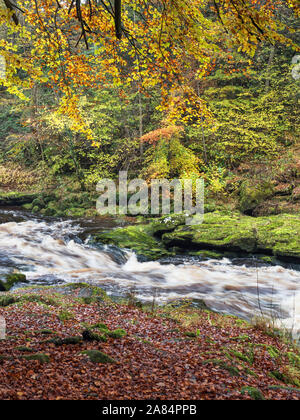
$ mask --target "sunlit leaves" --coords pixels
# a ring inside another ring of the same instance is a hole
[[[233,0],[160,0],[156,1],[134,0],[124,0],[122,12],[123,36],[121,40],[116,39],[113,15],[99,3],[92,2],[92,10],[87,2],[81,5],[81,12],[85,25],[86,31],[83,35],[75,8],[70,8],[71,0],[57,2],[56,0],[23,1],[25,25],[15,25],[11,18],[11,11],[2,9],[0,23],[5,23],[9,30],[30,46],[30,54],[27,47],[26,55],[15,51],[16,56],[7,55],[7,51],[13,51],[12,43],[0,45],[0,53],[6,50],[6,57],[9,64],[7,81],[2,83],[12,92],[16,90],[17,83],[12,77],[20,69],[25,70],[29,77],[27,86],[23,79],[21,86],[29,88],[31,80],[43,76],[62,99],[60,110],[74,120],[74,129],[85,132],[91,135],[78,111],[78,100],[86,89],[99,89],[107,83],[116,87],[137,87],[140,93],[147,95],[148,90],[159,86],[161,94],[161,105],[159,109],[164,113],[169,124],[180,124],[198,126],[211,123],[211,117],[204,102],[200,99],[194,82],[190,77],[193,73],[199,81],[209,73],[214,58],[220,47],[219,38],[225,39],[229,47],[238,46],[241,52],[253,56],[259,41],[266,40],[293,45],[290,39],[282,35],[283,25],[277,21],[276,13],[282,6],[287,4],[297,12],[297,4],[294,0],[276,2],[256,0],[249,1]]]

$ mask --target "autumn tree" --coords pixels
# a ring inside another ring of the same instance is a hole
[[[145,96],[154,86],[160,88],[161,100],[159,108],[165,115],[165,124],[199,126],[212,120],[211,114],[205,102],[197,90],[197,82],[210,72],[214,57],[223,48],[218,41],[222,36],[228,49],[237,46],[242,53],[253,56],[259,42],[267,40],[272,43],[281,43],[300,49],[293,42],[286,24],[280,21],[280,10],[284,7],[299,16],[299,6],[296,0],[279,0],[275,2],[268,0],[150,0],[127,0],[110,2],[103,0],[48,0],[20,1],[3,0],[0,12],[0,23],[7,28],[7,36],[0,40],[0,54],[4,56],[7,64],[6,79],[0,81],[9,91],[25,99],[27,89],[31,88],[35,80],[43,80],[56,91],[60,99],[60,112],[68,116],[73,122],[72,129],[93,137],[78,109],[79,99],[85,90],[111,85],[118,89],[120,95],[124,95],[125,89],[133,85]],[[22,39],[26,47],[22,52],[15,45],[16,38]],[[191,80],[191,69],[195,69]]]

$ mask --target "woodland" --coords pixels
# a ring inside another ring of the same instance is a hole
[[[296,0],[0,0],[0,375],[0,399],[196,400],[209,399],[300,399],[300,361],[299,350],[300,322],[300,117],[300,4]],[[127,171],[128,180],[205,180],[204,223],[186,227],[184,214],[100,216],[96,210],[97,184],[103,177],[117,182],[120,171]],[[193,281],[193,272],[184,273],[185,264],[198,275],[208,266],[213,273],[205,272],[204,283]],[[102,285],[119,277],[116,294]],[[172,300],[159,299],[169,281]],[[1,318],[6,321],[6,336],[1,338]],[[284,307],[273,303],[277,296],[281,298]],[[145,300],[144,288],[152,287]],[[224,293],[220,299],[218,284]]]

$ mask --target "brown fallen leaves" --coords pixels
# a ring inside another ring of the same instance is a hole
[[[173,320],[171,311],[158,310],[155,315],[145,310],[109,302],[85,304],[73,296],[61,296],[61,302],[74,316],[61,319],[61,307],[29,301],[0,308],[0,315],[5,317],[7,325],[7,338],[0,341],[0,399],[123,399],[250,399],[255,397],[245,387],[256,388],[265,399],[300,399],[300,391],[291,385],[287,385],[272,376],[272,371],[282,372],[288,363],[287,354],[291,350],[289,346],[237,319],[199,310],[188,327],[177,317]],[[82,342],[58,346],[48,340],[52,337],[68,337],[81,335],[83,324],[105,323],[110,330],[121,328],[127,331],[127,335],[120,339],[109,338],[106,342]],[[99,350],[118,362],[110,364],[93,363],[83,354],[83,350]],[[25,360],[23,355],[47,354],[50,358],[50,363],[42,363],[36,360]],[[44,290],[38,294],[51,295],[51,290]]]

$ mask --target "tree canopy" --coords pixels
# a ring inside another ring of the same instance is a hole
[[[113,2],[104,0],[48,0],[20,1],[3,0],[0,12],[0,24],[5,34],[0,41],[0,53],[6,60],[6,78],[0,81],[10,92],[26,100],[26,90],[31,88],[36,80],[40,80],[52,87],[60,99],[60,112],[72,118],[74,130],[84,132],[91,137],[86,123],[78,111],[79,99],[86,89],[113,86],[124,96],[126,87],[135,86],[137,90],[147,96],[153,87],[159,86],[161,95],[160,111],[164,112],[168,124],[188,124],[195,127],[211,121],[211,114],[205,102],[197,90],[197,82],[207,75],[215,65],[216,58],[225,50],[229,51],[236,47],[249,58],[255,54],[258,43],[265,40],[275,45],[279,43],[300,50],[293,40],[293,28],[289,26],[292,13],[299,17],[300,9],[297,0],[188,0],[117,0]]]

